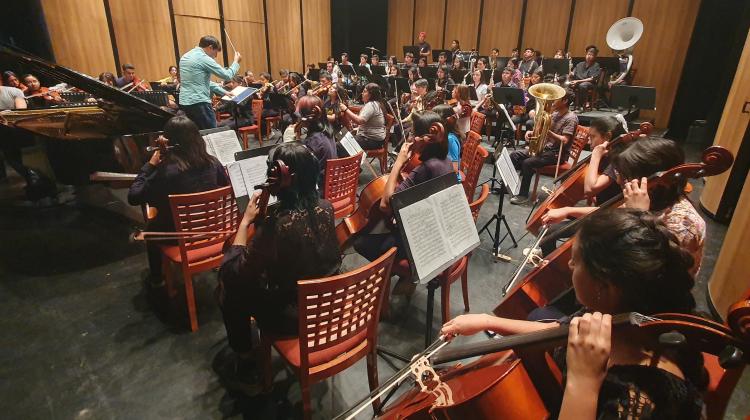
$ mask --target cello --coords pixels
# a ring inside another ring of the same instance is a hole
[[[538,234],[540,228],[542,224],[542,217],[550,210],[574,205],[585,198],[584,187],[584,182],[587,169],[589,166],[590,154],[585,158],[580,160],[570,169],[561,175],[555,182],[560,181],[562,182],[547,198],[532,215],[528,221],[526,229],[534,234]],[[653,128],[652,124],[645,122],[640,125],[639,129],[622,135],[611,141],[606,149],[611,150],[615,145],[622,144],[626,144],[638,138],[643,135],[649,135]]]

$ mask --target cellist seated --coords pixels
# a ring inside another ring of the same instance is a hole
[[[680,248],[679,244],[658,217],[650,213],[631,209],[611,209],[592,215],[582,223],[577,233],[569,264],[576,298],[586,308],[570,317],[563,317],[554,322],[542,322],[508,319],[486,314],[461,315],[446,323],[440,332],[446,336],[471,335],[486,329],[504,335],[522,334],[555,327],[565,323],[570,324],[567,348],[560,348],[553,354],[563,373],[564,392],[559,419],[625,418],[630,419],[700,419],[702,412],[701,392],[707,384],[702,355],[688,345],[656,354],[649,345],[650,341],[632,330],[612,328],[610,315],[634,311],[644,314],[671,312],[690,314],[695,311],[695,301],[691,292],[695,282],[689,270],[693,263],[692,256]]]

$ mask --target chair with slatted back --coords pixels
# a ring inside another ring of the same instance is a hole
[[[161,248],[166,287],[169,296],[174,297],[176,293],[171,264],[179,265],[183,278],[191,331],[196,331],[198,327],[196,308],[192,280],[193,275],[220,267],[223,256],[223,245],[229,234],[192,238],[180,238],[177,245],[166,245]],[[169,196],[170,205],[177,232],[207,232],[236,231],[240,220],[238,209],[230,185],[217,189],[200,193],[173,195]]]
[[[576,164],[584,147],[589,142],[589,128],[581,125],[578,125],[574,136],[573,143],[570,148],[568,161],[564,162],[560,162],[559,170],[556,171],[557,165],[548,165],[535,169],[535,177],[533,191],[530,200],[535,201],[537,196],[537,192],[540,175],[555,176],[555,173],[561,174],[569,169]]]
[[[485,115],[477,111],[473,111],[471,116],[470,125],[470,130],[480,135],[481,140],[481,134],[485,125],[485,119],[486,119]]]
[[[297,282],[299,329],[299,337],[275,337],[261,331],[264,359],[263,368],[265,385],[268,390],[272,384],[271,357],[271,347],[275,348],[285,362],[291,366],[298,376],[301,385],[304,414],[304,418],[310,418],[312,413],[310,386],[339,373],[366,356],[370,391],[378,387],[377,360],[376,350],[379,314],[396,249],[392,248],[383,255],[365,266],[347,273],[321,279],[303,280]]]
[[[461,172],[465,173],[468,169],[469,163],[472,161],[477,148],[481,142],[481,136],[477,133],[470,130],[467,134],[462,146],[460,168]]]
[[[253,116],[254,124],[250,126],[240,127],[239,132],[245,151],[249,148],[248,134],[253,134],[258,142],[260,146],[262,146],[261,123],[260,124],[263,106],[263,100],[252,100],[251,107]]]
[[[351,214],[355,209],[357,201],[356,196],[361,168],[362,153],[361,152],[354,156],[336,159],[330,159],[326,161],[324,189],[324,198],[332,203],[334,211],[334,217],[337,219]]]
[[[391,135],[391,128],[395,122],[395,118],[389,114],[385,114],[386,126],[386,136],[384,141],[383,148],[379,149],[366,150],[367,158],[371,161],[374,159],[378,159],[380,166],[381,174],[387,173],[389,169],[388,160],[388,151]]]
[[[477,146],[476,150],[471,159],[468,163],[466,171],[462,180],[462,184],[466,194],[467,199],[470,203],[473,200],[479,177],[483,166],[490,153],[481,146]]]

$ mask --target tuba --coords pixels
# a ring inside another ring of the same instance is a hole
[[[536,99],[536,103],[533,132],[529,140],[529,152],[531,156],[538,156],[543,150],[546,143],[546,138],[551,125],[551,116],[550,114],[551,106],[554,101],[564,97],[567,94],[565,89],[557,85],[549,83],[540,83],[529,87],[528,94],[532,95]]]
[[[630,72],[633,62],[632,52],[636,44],[640,39],[643,33],[644,27],[642,21],[634,17],[628,17],[617,20],[609,29],[606,36],[606,43],[616,55],[621,56],[628,57],[628,62],[625,74]]]

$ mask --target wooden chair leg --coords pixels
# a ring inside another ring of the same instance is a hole
[[[373,391],[379,386],[378,376],[377,361],[377,356],[376,347],[372,346],[370,352],[366,355],[367,367],[368,379],[370,390]],[[376,411],[380,404],[379,398],[372,402],[374,411],[375,409]]]
[[[451,284],[446,281],[441,281],[441,301],[442,323],[444,324],[451,319],[450,312],[450,292]]]
[[[185,286],[185,292],[187,304],[187,308],[190,322],[190,328],[192,332],[198,331],[197,311],[196,309],[195,298],[192,280],[192,275],[184,273],[187,270],[183,270],[183,274]]]
[[[380,319],[388,319],[390,314],[389,308],[390,306],[390,299],[391,279],[392,278],[388,277],[385,282],[384,287],[383,301],[381,305]]]
[[[386,174],[387,162],[388,157],[387,156],[387,151],[384,151],[379,157],[381,173],[382,175]]]
[[[464,309],[465,312],[469,312],[469,306],[468,283],[468,260],[467,263],[467,267],[465,268],[461,278],[461,282],[463,299],[465,308]]]
[[[540,174],[539,176],[539,172],[536,172],[536,170],[534,176],[535,178],[533,190],[531,197],[531,201],[534,202],[536,201],[537,196],[537,192]]]

